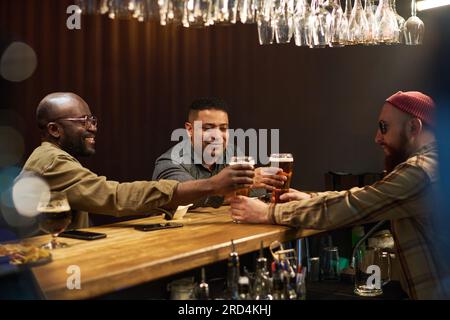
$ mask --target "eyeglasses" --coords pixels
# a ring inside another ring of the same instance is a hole
[[[380,120],[378,124],[379,124],[379,129],[380,131],[383,135],[387,133],[388,127],[387,123],[385,121],[381,120]]]
[[[98,121],[98,119],[94,116],[90,115],[92,116],[85,115],[87,116],[75,118],[60,118],[53,120],[55,121],[59,120],[74,121],[82,122],[85,128],[88,129],[92,126],[97,127]]]

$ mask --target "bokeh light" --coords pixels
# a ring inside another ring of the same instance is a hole
[[[19,235],[24,237],[36,235],[39,231],[35,216],[30,217],[19,214],[14,205],[12,194],[12,188],[14,184],[14,181],[21,171],[21,168],[17,167],[9,167],[1,170],[0,171],[0,241],[14,240]]]
[[[35,51],[30,46],[25,43],[21,42],[13,42],[4,52],[1,58],[0,63],[0,75],[5,79],[9,81],[16,82],[20,82],[25,80],[32,76],[37,66],[37,57]]]
[[[12,198],[12,189],[10,188],[2,193],[0,197],[0,212],[1,210],[3,220],[11,227],[16,228],[26,228],[35,224],[36,218],[34,217],[27,217],[20,214],[18,212],[14,207],[14,204]]]
[[[12,189],[12,198],[16,209],[18,213],[26,217],[33,217],[38,214],[37,207],[42,195],[45,194],[49,194],[50,190],[49,186],[43,179],[36,176],[32,174],[23,174],[15,183]]]
[[[14,165],[20,162],[24,154],[25,147],[24,140],[21,134],[17,130],[12,127],[8,126],[0,126],[0,167],[8,167]]]
[[[14,180],[19,174],[21,170],[19,167],[7,167],[5,168],[0,170],[0,194],[1,194],[12,187]]]

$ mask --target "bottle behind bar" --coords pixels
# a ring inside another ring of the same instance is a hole
[[[283,271],[284,275],[284,290],[286,298],[287,299],[292,300],[296,300],[297,298],[297,294],[295,290],[295,272],[294,274],[294,278],[285,270]]]
[[[238,284],[239,288],[239,299],[242,300],[251,300],[250,287],[250,282],[248,277],[246,276],[242,276],[240,277],[239,278]]]
[[[232,300],[239,300],[239,283],[238,285],[240,275],[239,268],[239,255],[235,250],[235,246],[233,240],[231,241],[232,247],[232,251],[229,256],[227,266],[227,279],[226,298]]]
[[[280,262],[276,261],[274,261],[272,265],[272,283],[273,281],[272,288],[273,288],[272,293],[273,300],[283,300],[287,299],[286,292],[284,277],[284,273]]]
[[[286,260],[282,262],[284,277],[284,281],[285,285],[284,286],[286,298],[290,300],[295,300],[297,299],[296,286],[295,288],[296,278],[296,273],[293,266],[290,264],[288,260]]]
[[[207,282],[206,283],[205,270],[204,266],[201,270],[201,282],[198,287],[197,290],[197,299],[200,300],[208,300],[209,298],[209,286]]]
[[[257,300],[272,300],[273,298],[271,294],[271,283],[269,275],[269,271],[267,269],[267,259],[263,255],[263,242],[261,242],[260,254],[257,260],[256,268],[256,272],[254,286],[254,298]]]

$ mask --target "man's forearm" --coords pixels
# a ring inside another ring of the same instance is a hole
[[[238,164],[224,169],[219,173],[207,179],[203,179],[191,181],[187,181],[179,184],[174,192],[173,191],[172,199],[169,205],[172,206],[191,203],[195,200],[204,197],[210,196],[225,195],[237,189],[250,187],[253,181],[253,177],[254,175],[252,166],[247,164]]]
[[[168,204],[172,207],[179,205],[185,205],[193,202],[203,197],[215,195],[214,192],[215,190],[212,183],[209,179],[201,179],[199,180],[195,180],[183,182],[179,184],[173,194],[171,202]]]

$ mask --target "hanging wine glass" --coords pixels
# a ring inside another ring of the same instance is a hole
[[[390,0],[391,8],[395,16],[397,22],[398,28],[398,36],[397,43],[404,43],[404,35],[405,19],[400,15],[398,13],[396,9],[396,0]]]
[[[375,45],[376,43],[376,29],[377,27],[375,17],[373,0],[365,0],[365,6],[364,10],[365,12],[368,25],[368,31],[365,44],[370,45]]]
[[[348,37],[346,37],[346,30],[341,28],[342,24],[342,20],[344,17],[344,13],[341,6],[340,0],[329,0],[328,3],[327,10],[329,11],[331,10],[330,38],[329,45],[331,47],[343,47],[348,40]]]
[[[214,19],[216,24],[226,22],[228,18],[228,8],[226,4],[227,1],[225,0],[215,0],[215,17]]]
[[[274,37],[274,30],[271,18],[272,12],[272,0],[258,0],[256,8],[257,12],[256,14],[259,43],[262,45],[272,44]]]
[[[396,42],[396,36],[399,31],[397,21],[394,13],[391,8],[389,4],[389,0],[380,0],[375,16],[376,24],[376,39],[377,43],[391,44]]]
[[[177,25],[182,24],[186,26],[187,21],[187,17],[185,13],[184,0],[158,0],[159,9],[160,15],[160,24],[164,26],[168,23],[171,23]]]
[[[342,18],[341,23],[340,29],[343,34],[343,38],[345,45],[351,45],[354,44],[350,42],[349,37],[349,23],[351,16],[352,11],[352,7],[351,0],[346,0],[344,14]]]
[[[143,22],[145,18],[146,14],[146,1],[144,0],[135,0],[134,7],[134,9],[132,13],[132,17],[138,20],[139,22]]]
[[[273,14],[272,19],[275,31],[275,38],[277,43],[289,43],[291,39],[292,35],[292,6],[293,0],[274,0],[273,4]]]
[[[309,46],[311,37],[310,34],[311,31],[309,21],[311,12],[310,7],[307,0],[297,0],[295,5],[294,16],[294,38],[296,46]]]
[[[143,11],[144,9],[143,15],[144,21],[148,21],[152,20],[159,19],[159,11],[158,2],[153,0],[142,0],[143,4]]]
[[[363,44],[367,41],[368,29],[368,23],[366,18],[366,14],[362,5],[361,0],[355,0],[355,2],[352,11],[351,17],[349,23],[349,41],[355,44]]]
[[[310,20],[311,34],[312,35],[311,42],[311,46],[315,48],[323,48],[327,46],[329,42],[331,16],[329,12],[324,8],[323,4],[323,0],[312,0],[311,7],[311,16]]]
[[[95,14],[99,12],[99,0],[75,0],[74,4],[78,6],[81,10],[82,14]]]
[[[238,6],[239,18],[242,24],[243,23],[253,23],[255,20],[255,9],[254,0],[239,0]]]
[[[99,9],[98,7],[98,12],[103,15],[104,14],[108,13],[110,9],[110,6],[111,0],[100,0]]]
[[[228,19],[227,19],[230,23],[235,24],[237,20],[237,18],[238,0],[228,0]]]
[[[184,2],[184,13],[183,26],[188,27],[201,27],[209,25],[209,20],[208,15],[210,11],[211,1],[207,0],[188,0]]]
[[[292,37],[294,33],[294,22],[295,4],[295,0],[288,0],[287,13],[288,13],[289,25],[289,42]]]
[[[238,0],[215,0],[214,4],[214,20],[216,24],[226,25],[231,23],[235,24],[237,19],[237,14]]]
[[[110,4],[109,5],[109,12],[108,16],[112,19],[129,19],[131,18],[135,8],[135,0],[111,0]]]
[[[209,8],[209,11],[207,17],[207,22],[209,26],[214,25],[218,18],[218,0],[210,0],[211,4]]]
[[[158,0],[159,11],[160,19],[160,23],[163,27],[164,26],[167,24],[167,16],[169,0]]]
[[[423,40],[424,30],[424,24],[421,19],[417,17],[416,12],[417,8],[416,4],[416,0],[412,0],[411,7],[412,12],[410,17],[406,20],[404,30],[405,43],[408,45],[418,45],[422,44]]]
[[[189,1],[185,0],[183,0],[183,7],[181,17],[181,25],[186,28],[187,28],[190,26],[189,23],[189,17],[188,6],[190,3]],[[193,3],[192,1],[191,3]]]

